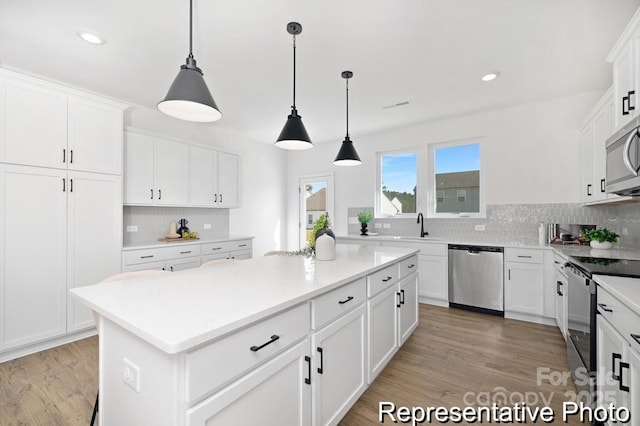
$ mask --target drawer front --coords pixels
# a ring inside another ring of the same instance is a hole
[[[531,263],[542,264],[543,262],[544,254],[542,250],[523,249],[519,249],[507,248],[505,251],[505,261],[516,262]]]
[[[130,265],[152,262],[163,261],[168,259],[167,254],[164,248],[153,248],[149,249],[126,251],[124,253],[124,262],[125,266]]]
[[[165,248],[167,259],[178,259],[188,257],[200,256],[200,244],[194,244],[184,245],[184,243],[173,243],[178,245],[171,247]]]
[[[186,354],[186,403],[192,403],[199,398],[212,392],[244,372],[274,355],[308,334],[310,330],[310,308],[309,303],[305,303],[283,313],[259,322],[254,325],[229,335],[202,348]]]
[[[317,329],[332,320],[358,306],[366,300],[366,280],[364,278],[347,284],[328,293],[318,297],[312,300],[312,325],[313,329]]]
[[[252,250],[252,240],[238,240],[236,241],[227,241],[211,243],[202,244],[201,246],[203,255],[211,254],[219,252],[226,252],[240,250]]]
[[[420,250],[420,254],[436,256],[446,256],[448,251],[448,245],[441,243],[421,243]]]
[[[372,297],[391,285],[397,283],[399,276],[399,268],[397,264],[395,264],[372,274],[367,277],[367,293],[368,297]]]
[[[241,260],[246,259],[250,259],[252,258],[252,254],[251,250],[239,250],[235,251],[232,251],[228,253],[228,257],[232,259],[237,259]]]
[[[612,326],[618,330],[634,349],[640,352],[640,316],[633,311],[603,288],[598,285],[597,292],[597,300],[599,313],[610,322]],[[632,337],[632,335],[637,336],[638,341]]]
[[[418,269],[418,256],[416,255],[404,260],[400,262],[399,267],[399,278],[402,279],[410,274],[415,273]]]

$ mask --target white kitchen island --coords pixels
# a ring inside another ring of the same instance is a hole
[[[100,425],[286,425],[335,424],[340,420],[417,326],[417,251],[412,249],[338,244],[335,261],[319,261],[301,256],[271,256],[215,266],[72,289],[72,294],[100,315]]]

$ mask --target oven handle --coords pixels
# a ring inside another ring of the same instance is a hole
[[[624,163],[627,168],[630,172],[638,177],[639,171],[631,162],[630,156],[630,152],[631,144],[635,136],[639,134],[638,127],[631,132],[627,140],[624,147],[624,153],[625,153],[623,157]]]
[[[599,303],[598,306],[601,309],[606,312],[613,312],[613,310],[609,308],[608,308],[606,304]]]

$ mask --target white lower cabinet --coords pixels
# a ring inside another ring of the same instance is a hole
[[[614,328],[607,320],[598,315],[596,324],[597,358],[597,393],[600,398],[597,405],[606,407],[613,403],[615,407],[628,407],[629,395],[628,383],[626,384],[620,382],[623,363],[623,359],[627,359],[628,346],[624,338]]]
[[[259,425],[263,424],[301,426],[311,424],[311,400],[312,396],[310,383],[311,371],[310,347],[309,339],[306,339],[259,367],[205,401],[188,410],[186,425],[191,426],[222,425]]]
[[[336,425],[362,394],[367,386],[366,371],[366,306],[362,304],[349,313],[312,335],[313,371],[312,383],[314,396],[313,413],[313,425]]]
[[[0,350],[23,346],[94,326],[93,318],[89,309],[67,296],[67,289],[93,284],[120,271],[121,227],[121,178],[117,176],[13,165],[0,165],[0,239],[4,243],[0,249],[0,304],[3,308],[0,315]],[[34,264],[34,254],[38,258]]]
[[[398,284],[399,300],[397,305],[398,311],[398,326],[399,330],[398,334],[399,342],[398,346],[401,346],[408,338],[418,325],[418,276],[415,274],[401,280]]]
[[[543,253],[538,250],[505,248],[505,269],[504,302],[505,314],[511,312],[538,316],[542,316],[544,312],[544,276]]]
[[[368,362],[369,368],[368,383],[372,383],[396,352],[398,347],[398,324],[397,305],[398,299],[396,286],[394,285],[369,300],[367,304],[368,312]]]

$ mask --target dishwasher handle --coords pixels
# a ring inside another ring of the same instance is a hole
[[[470,254],[475,254],[483,252],[503,253],[504,249],[503,247],[489,246],[468,245],[456,244],[449,244],[448,247],[449,250],[455,250],[466,251]]]

